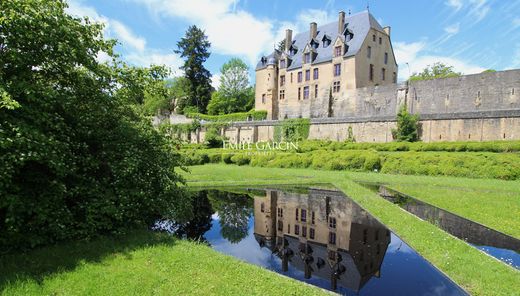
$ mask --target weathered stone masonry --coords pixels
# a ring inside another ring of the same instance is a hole
[[[425,142],[448,141],[480,141],[520,139],[520,69],[500,72],[476,74],[459,77],[416,82],[409,84],[399,84],[353,89],[346,91],[334,99],[332,105],[333,117],[328,117],[329,99],[320,98],[307,100],[287,117],[311,117],[311,123],[309,139],[325,139],[341,141],[347,139],[349,126],[357,142],[392,142],[391,130],[396,126],[396,115],[400,106],[406,103],[408,110],[412,113],[421,115],[421,140]],[[233,142],[273,141],[274,127],[282,121],[235,122],[225,131],[225,135]],[[204,137],[204,127],[190,138],[195,142],[202,142]]]

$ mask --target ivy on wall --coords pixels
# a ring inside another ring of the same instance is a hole
[[[297,119],[287,119],[283,121],[280,125],[276,125],[274,129],[274,140],[278,142],[284,141],[291,142],[296,142],[308,139],[309,134],[310,124],[310,119],[306,118],[299,118]]]

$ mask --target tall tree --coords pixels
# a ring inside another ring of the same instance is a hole
[[[172,152],[172,144],[150,125],[150,120],[135,111],[145,95],[135,72],[117,68],[120,64],[101,64],[96,58],[100,51],[112,56],[114,42],[103,39],[103,26],[84,19],[75,18],[65,13],[67,5],[64,0],[10,0],[0,2],[0,139],[0,254],[4,248],[30,247],[68,239],[89,238],[102,233],[120,233],[131,227],[145,227],[161,217],[166,218],[186,206],[183,191],[177,184],[182,180],[173,169],[179,161],[179,155]]]
[[[248,111],[253,108],[254,100],[254,89],[249,84],[249,67],[241,59],[233,58],[223,65],[221,69],[220,86],[217,92],[213,93],[207,109],[208,114],[214,115]]]
[[[244,93],[249,86],[249,67],[241,59],[237,58],[233,58],[223,65],[221,69],[220,85],[219,90],[224,96],[229,97],[237,97]]]
[[[178,103],[179,113],[189,106],[195,106],[199,112],[205,112],[208,103],[210,99],[212,90],[211,83],[211,74],[203,65],[210,55],[209,49],[211,45],[203,31],[194,25],[189,27],[185,35],[177,44],[177,49],[175,52],[185,59],[185,64],[180,68],[184,70],[187,81],[187,93],[186,100],[182,100]]]

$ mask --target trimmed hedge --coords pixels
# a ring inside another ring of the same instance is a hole
[[[373,171],[392,174],[415,175],[448,176],[478,178],[492,178],[510,180],[520,179],[520,153],[513,153],[463,152],[459,153],[441,152],[419,152],[415,151],[397,152],[381,152],[374,150],[341,150],[337,151],[323,150],[317,150],[306,153],[284,152],[275,152],[267,154],[253,154],[242,152],[213,152],[209,150],[192,150],[184,151],[185,165],[198,165],[222,162],[227,164],[248,165],[262,167],[291,168],[307,168],[327,170]]]
[[[318,140],[310,140],[300,142],[298,152],[308,152],[318,150],[367,150],[372,149],[378,151],[433,151],[456,152],[520,152],[520,141],[501,141],[479,142],[436,142],[432,143],[414,142],[415,143],[405,142],[375,143],[362,143],[342,142]]]

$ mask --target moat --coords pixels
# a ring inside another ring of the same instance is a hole
[[[194,191],[192,202],[194,217],[182,223],[163,221],[157,223],[156,228],[168,231],[183,238],[200,240],[220,252],[312,285],[347,295],[468,295],[464,291],[434,267],[386,227],[342,193],[331,188],[321,187],[312,188],[288,187],[281,189],[227,189]]]

